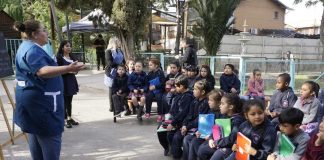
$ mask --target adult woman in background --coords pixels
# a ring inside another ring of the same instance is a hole
[[[119,39],[116,37],[112,37],[111,39],[110,37],[109,43],[108,45],[105,53],[106,61],[107,67],[106,65],[105,72],[106,76],[109,77],[113,78],[116,77],[117,66],[121,64],[124,64],[124,66],[126,62],[125,59],[124,54],[120,47],[121,47],[121,43]],[[111,86],[108,86],[108,91],[109,101],[108,99],[109,111],[112,112],[113,112],[113,108],[112,99],[111,94],[112,96],[111,90]]]
[[[23,23],[19,22],[15,22],[15,28],[19,31],[25,33],[27,39],[22,42],[18,49],[15,62],[16,64],[16,78],[17,82],[16,91],[16,107],[14,115],[14,122],[20,127],[22,131],[28,133],[29,145],[32,159],[36,160],[40,159],[53,160],[59,160],[61,145],[61,138],[64,127],[64,110],[63,87],[63,81],[61,77],[61,74],[72,72],[77,72],[84,68],[84,65],[74,62],[66,66],[57,66],[57,63],[40,47],[47,43],[48,35],[43,25],[38,21],[32,20],[28,20]]]
[[[72,112],[72,103],[73,95],[78,94],[76,93],[80,90],[79,89],[77,81],[75,74],[77,74],[74,72],[70,72],[62,75],[64,86],[64,104],[65,108],[64,110],[65,112],[64,117],[66,121],[65,123],[65,127],[68,128],[72,128],[72,125],[77,125],[80,124],[71,118]],[[77,60],[74,57],[71,53],[71,45],[69,41],[63,40],[60,44],[57,55],[57,62],[59,66],[69,65]]]

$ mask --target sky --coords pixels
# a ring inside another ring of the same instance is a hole
[[[323,11],[323,7],[322,3],[319,3],[315,6],[310,7],[306,8],[305,5],[305,3],[303,3],[296,5],[293,4],[294,0],[279,0],[287,6],[293,9],[294,10],[290,10],[286,11],[285,23],[294,27],[299,27],[312,26],[315,24],[319,25],[320,23]],[[303,0],[305,1],[307,0]]]

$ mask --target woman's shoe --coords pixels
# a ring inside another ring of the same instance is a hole
[[[68,119],[65,124],[65,127],[68,128],[72,128],[72,125]]]
[[[69,119],[71,120],[67,120],[69,121],[71,125],[78,125],[80,124],[72,119]]]

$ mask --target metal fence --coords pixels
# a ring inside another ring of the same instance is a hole
[[[257,68],[261,70],[263,74],[262,76],[265,82],[265,86],[266,94],[271,94],[275,89],[275,85],[277,76],[281,73],[285,72],[291,74],[291,87],[295,89],[298,92],[303,82],[309,80],[315,80],[322,87],[324,87],[324,62],[319,61],[299,60],[291,60],[269,59],[263,57],[231,56],[198,56],[198,64],[200,65],[204,64],[209,65],[214,76],[216,80],[216,86],[219,86],[219,79],[223,71],[224,65],[229,63],[234,65],[238,69],[239,73],[239,78],[241,82],[241,93],[243,94],[246,90],[246,85],[248,80],[252,73],[253,69]],[[176,60],[175,55],[166,55],[160,52],[156,52],[152,53],[141,53],[140,56],[144,60],[144,64],[148,64],[148,60],[153,57],[160,59],[161,65],[164,70],[166,70],[168,65],[173,61]],[[95,51],[90,48],[83,52],[74,52],[78,58],[79,61],[84,61],[90,63],[91,70],[95,64]],[[14,61],[17,50],[22,41],[21,39],[6,39],[6,44],[8,52],[10,55],[13,66],[14,65]],[[85,55],[83,58],[83,53]]]

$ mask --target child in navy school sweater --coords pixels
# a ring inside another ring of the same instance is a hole
[[[126,98],[129,92],[128,89],[127,85],[128,77],[126,73],[126,67],[123,65],[118,65],[117,68],[117,74],[113,81],[112,88],[112,98],[114,109],[115,116],[120,116],[121,114],[121,112],[125,111],[125,107],[127,106],[125,98]]]
[[[130,74],[128,80],[128,87],[130,92],[129,96],[131,99],[134,106],[134,107],[138,108],[137,116],[138,120],[142,120],[143,110],[145,103],[145,93],[147,92],[148,88],[148,84],[146,74],[143,70],[143,63],[139,61],[138,60],[135,64],[135,71]],[[137,102],[140,101],[139,103]]]
[[[220,89],[227,93],[232,93],[239,94],[240,92],[240,87],[241,83],[237,76],[238,75],[235,75],[233,71],[234,71],[235,68],[234,67],[232,64],[226,64],[224,67],[224,73],[221,75],[220,80]]]
[[[244,135],[251,140],[251,146],[244,148],[244,152],[248,153],[250,156],[250,160],[266,159],[268,155],[272,153],[274,149],[275,144],[275,140],[277,136],[276,134],[276,130],[274,126],[266,117],[264,111],[264,107],[262,102],[258,100],[250,100],[246,102],[243,108],[243,111],[247,121],[243,123],[239,126],[238,132],[240,132]],[[232,147],[233,152],[230,156],[225,159],[228,160],[235,160],[235,153],[237,150],[236,144],[237,133],[232,132],[229,137],[227,143],[224,143],[224,146],[218,146],[221,147]]]
[[[291,87],[289,87],[289,84],[291,79],[289,74],[285,73],[283,73],[278,76],[276,84],[276,91],[271,97],[269,109],[266,112],[273,121],[274,122],[278,125],[278,121],[276,117],[281,113],[281,111],[289,107],[293,107],[297,99],[297,97]]]
[[[165,80],[164,73],[161,68],[160,63],[158,59],[150,59],[149,64],[149,72],[147,76],[147,80],[149,84],[149,86],[148,90],[146,94],[146,109],[145,118],[150,118],[151,110],[152,103],[154,98],[156,99],[157,105],[158,121],[160,121],[164,115],[163,111],[162,98],[163,93],[164,89]]]
[[[210,87],[207,81],[205,80],[200,80],[195,83],[193,92],[195,99],[192,103],[190,107],[189,112],[188,114],[183,122],[183,125],[180,132],[179,130],[176,134],[178,134],[181,139],[179,139],[179,143],[180,141],[181,143],[183,138],[183,146],[182,144],[183,150],[183,159],[187,159],[189,152],[189,148],[191,140],[195,137],[195,132],[197,131],[198,125],[199,114],[208,114],[210,109],[208,103],[207,95],[210,91]]]
[[[165,132],[159,132],[157,133],[158,137],[160,143],[164,149],[164,155],[167,156],[169,152],[169,144],[171,147],[171,152],[174,158],[181,158],[182,153],[183,152],[179,151],[179,145],[181,148],[182,143],[176,143],[179,141],[173,141],[173,139],[178,139],[175,136],[176,131],[180,129],[182,127],[182,123],[189,111],[189,108],[194,98],[191,91],[189,91],[188,86],[188,79],[186,76],[182,75],[175,79],[176,90],[178,94],[173,98],[170,111],[169,113],[171,116],[171,123],[167,124],[166,123],[167,127],[166,126],[167,131]],[[160,124],[159,124],[158,128],[162,125],[164,125],[164,121]]]
[[[235,133],[237,132],[239,127],[245,120],[245,119],[242,115],[242,103],[239,96],[236,94],[227,94],[222,97],[221,102],[220,108],[221,114],[222,114],[231,119],[231,132]],[[219,159],[223,159],[233,152],[231,150],[230,148],[222,148],[218,150],[219,146],[221,146],[225,143],[226,143],[228,138],[226,137],[218,140],[214,140],[212,134],[209,138],[209,140],[200,145],[197,152],[200,160],[205,160],[210,159],[214,160]]]

